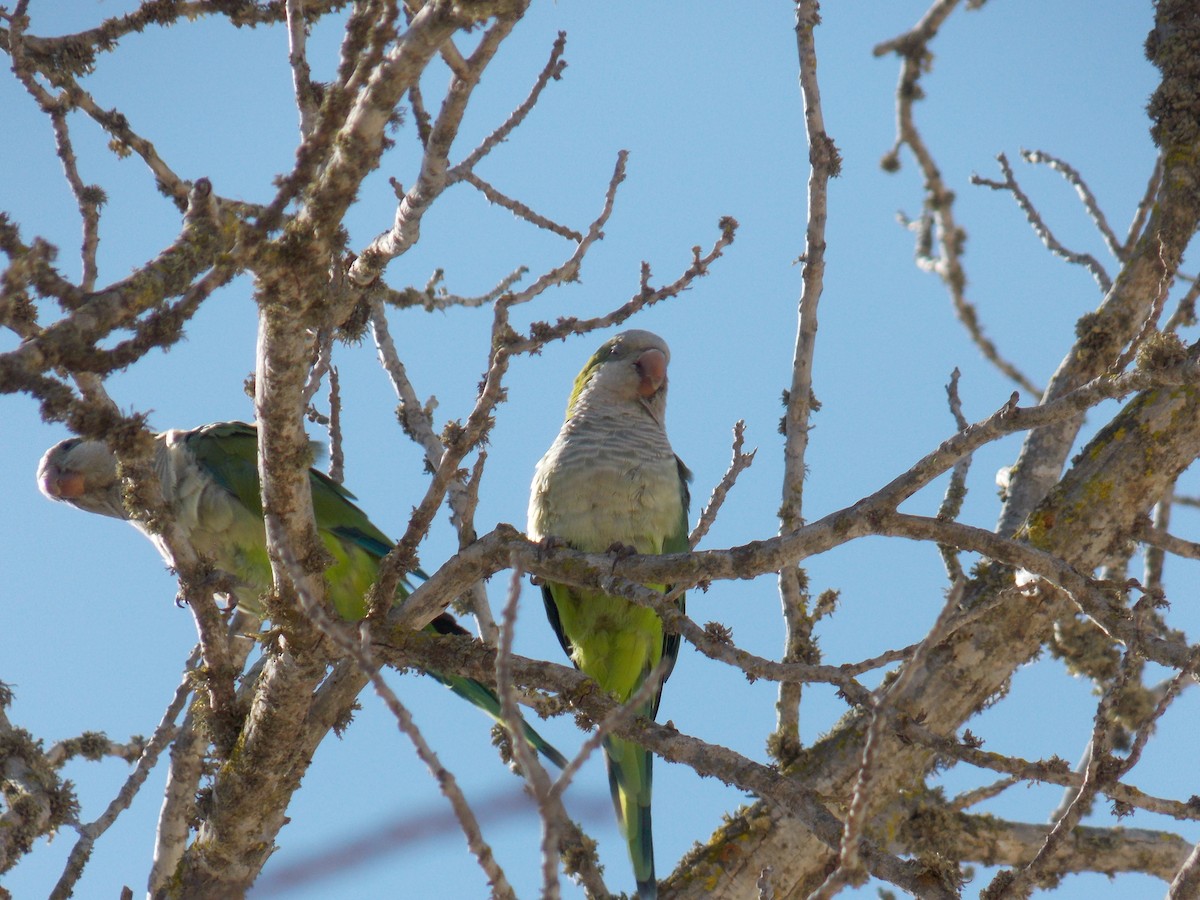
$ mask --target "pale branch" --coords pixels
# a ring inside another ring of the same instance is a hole
[[[733,427],[732,460],[720,482],[714,487],[713,491],[688,539],[689,548],[694,548],[708,532],[714,523],[721,507],[741,472],[748,468],[753,462],[757,449],[744,453],[742,449],[744,445],[745,420],[738,420]]]
[[[478,493],[487,456],[486,451],[480,450],[477,456],[470,475],[466,482],[464,497],[460,508],[455,506],[452,499],[451,523],[459,535],[459,549],[472,543],[478,536],[474,523],[474,517],[478,503]],[[483,582],[476,582],[469,590],[457,599],[457,607],[473,616],[479,629],[480,639],[489,644],[495,645],[499,637],[498,629],[492,613],[486,588]]]
[[[1043,164],[1059,174],[1074,188],[1088,215],[1094,223],[1110,253],[1118,260],[1122,261],[1127,251],[1112,229],[1092,190],[1078,170],[1065,161],[1043,151],[1021,149],[1020,156],[1030,164]]]
[[[840,173],[840,157],[835,144],[825,129],[817,72],[815,29],[819,21],[817,4],[808,0],[798,0],[795,11],[797,50],[810,170],[807,189],[807,221],[802,259],[802,289],[798,307],[798,324],[784,424],[785,443],[784,456],[785,469],[781,513],[780,534],[793,531],[803,522],[802,505],[805,459],[813,400],[812,371],[815,358],[818,323],[817,312],[823,290],[829,181]],[[789,602],[796,609],[799,600],[785,597],[785,619]]]
[[[1152,298],[1151,306],[1139,330],[1133,336],[1125,349],[1111,366],[1111,371],[1115,373],[1124,370],[1138,358],[1146,345],[1158,332],[1158,324],[1168,296],[1173,276],[1164,271]]]
[[[110,146],[119,157],[131,152],[140,157],[155,178],[156,183],[162,191],[180,203],[185,201],[193,185],[181,177],[162,159],[153,143],[132,128],[126,116],[116,109],[102,109],[92,96],[73,80],[64,77],[60,86],[68,103],[84,112],[112,137]]]
[[[90,72],[98,53],[114,50],[120,38],[145,29],[149,24],[168,25],[177,18],[224,14],[236,25],[275,22],[283,18],[282,8],[272,14],[248,5],[230,13],[224,4],[213,2],[183,2],[170,4],[170,10],[160,8],[163,4],[147,4],[128,15],[109,19],[96,28],[75,34],[53,37],[26,35],[21,17],[10,18],[11,27],[7,30],[0,28],[0,48],[7,49],[14,60],[14,71],[53,119],[60,119],[72,109],[79,108],[112,136],[111,149],[119,155],[136,152],[150,169],[161,189],[181,205],[186,201],[191,186],[177,175],[158,154],[153,144],[132,129],[122,112],[100,108],[90,93],[81,87],[76,78]],[[104,196],[95,186],[82,186],[77,177],[72,175],[73,163],[63,156],[68,178],[82,208],[97,206]],[[84,284],[89,285],[94,279],[94,236],[87,227],[95,212],[85,211]],[[310,22],[345,3],[324,1],[307,3],[306,17]],[[56,99],[32,79],[37,73],[61,92]],[[54,124],[62,153],[66,120]],[[255,205],[226,201],[247,214],[256,211]]]
[[[1178,556],[1190,559],[1200,559],[1200,543],[1185,540],[1177,537],[1157,527],[1142,521],[1135,524],[1133,536],[1136,540],[1151,546],[1156,547]]]
[[[1147,633],[1126,608],[1110,596],[1105,583],[1092,579],[1058,556],[1038,550],[1024,542],[1002,538],[991,532],[964,525],[916,516],[892,513],[879,515],[878,534],[925,540],[953,541],[959,547],[971,550],[1012,567],[1032,572],[1066,593],[1081,612],[1098,625],[1106,634],[1128,646],[1136,645],[1145,657],[1173,669],[1190,665],[1191,650],[1184,642]],[[1038,590],[1035,583],[1029,586],[1033,594]]]
[[[350,118],[371,73],[380,67],[386,46],[397,38],[394,24],[399,11],[396,4],[372,3],[354,3],[345,24],[336,80],[324,86],[324,95],[315,128],[304,137],[296,152],[296,163],[292,171],[279,180],[279,189],[274,199],[257,213],[256,226],[263,235],[277,229],[287,216],[287,208],[314,183],[331,156],[339,134]],[[368,146],[378,122],[370,121],[365,128]]]
[[[941,26],[958,4],[959,0],[936,0],[916,25],[907,32],[897,37],[876,45],[873,50],[873,55],[877,57],[892,53],[902,56],[917,55],[925,56],[929,52],[926,45],[936,36]]]
[[[1046,390],[1045,400],[1055,399],[1111,368],[1123,350],[1145,328],[1162,292],[1168,287],[1200,220],[1200,193],[1195,190],[1197,167],[1191,152],[1193,117],[1170,102],[1169,96],[1192,77],[1180,61],[1191,57],[1193,33],[1191,28],[1163,28],[1161,39],[1156,25],[1155,40],[1148,46],[1147,55],[1161,71],[1163,80],[1147,108],[1154,123],[1150,132],[1161,148],[1162,174],[1158,179],[1151,212],[1111,288],[1097,310],[1082,317],[1076,328],[1077,340],[1059,366]],[[1069,456],[1082,423],[1082,416],[1030,432],[1021,449],[997,528],[1003,534],[1013,534],[1055,485]],[[1157,24],[1175,15],[1173,1],[1155,6]],[[1181,48],[1172,56],[1171,48]]]
[[[448,169],[448,158],[451,147],[456,138],[469,101],[485,70],[523,12],[523,7],[513,15],[499,16],[484,34],[469,60],[455,71],[442,107],[433,123],[427,140],[420,173],[415,184],[407,191],[397,207],[392,227],[379,235],[360,253],[348,272],[350,281],[363,287],[376,280],[390,261],[406,252],[418,240],[422,218],[430,206],[452,182]]]
[[[433,430],[432,415],[432,400],[428,407],[420,402],[391,336],[389,324],[381,304],[374,304],[371,309],[370,324],[380,364],[387,375],[398,399],[397,415],[403,431],[421,447],[428,462],[436,467],[445,451],[443,443]]]
[[[293,88],[297,106],[300,135],[302,139],[312,133],[319,105],[319,95],[311,79],[311,69],[308,62],[306,50],[307,34],[307,23],[304,18],[304,9],[306,0],[285,0],[285,8],[289,46],[288,61],[292,72]]]
[[[1123,777],[1137,765],[1150,738],[1156,731],[1157,723],[1165,713],[1170,704],[1182,693],[1183,689],[1195,683],[1196,662],[1200,662],[1194,650],[1192,663],[1183,667],[1164,684],[1156,688],[1153,693],[1159,695],[1154,709],[1139,726],[1133,742],[1119,766],[1118,777]]]
[[[1196,895],[1200,888],[1200,844],[1197,844],[1184,862],[1179,868],[1169,886],[1167,897],[1171,900],[1188,900]]]
[[[240,895],[253,883],[274,847],[275,836],[286,821],[287,799],[295,792],[312,756],[296,743],[297,723],[304,722],[313,691],[325,676],[325,663],[303,661],[285,650],[266,657],[238,742],[237,765],[221,765],[212,781],[209,800],[193,841],[185,848],[170,880],[184,896],[219,898]],[[267,795],[276,799],[269,804],[262,801]]]
[[[817,0],[798,0],[795,5],[795,30],[800,92],[802,101],[809,163],[807,190],[807,216],[802,259],[802,286],[797,308],[797,329],[782,427],[785,436],[778,533],[782,535],[793,531],[803,523],[803,494],[810,421],[816,401],[812,383],[818,325],[818,306],[823,290],[829,181],[840,173],[840,154],[832,138],[826,131],[817,76],[818,61],[814,31],[821,20]],[[790,663],[811,657],[814,620],[808,612],[802,573],[790,565],[778,572],[778,588],[784,631],[782,662]],[[800,684],[788,683],[780,685],[776,705],[776,733],[773,753],[786,765],[799,747],[799,720],[802,689]]]
[[[297,167],[268,210],[268,219],[280,215],[296,193],[304,189],[306,202],[296,216],[296,227],[313,237],[315,255],[329,260],[338,227],[368,172],[377,167],[385,145],[388,127],[400,99],[419,79],[432,57],[457,30],[473,27],[492,14],[491,7],[479,10],[446,0],[430,0],[414,15],[392,49],[384,51],[383,46],[394,31],[394,4],[377,25],[363,29],[368,53],[347,58],[354,47],[344,43],[338,83],[325,105],[347,104],[336,125],[336,138],[321,125],[299,150]],[[504,21],[509,29],[523,14],[527,4],[518,0],[505,8]],[[494,52],[491,39],[485,37],[476,53]],[[350,279],[364,285],[375,278],[359,278],[351,271]],[[351,28],[347,29],[347,42],[351,41]],[[436,154],[430,150],[427,160]]]
[[[965,763],[979,769],[995,772],[1023,782],[1053,784],[1077,793],[1083,779],[1081,772],[1074,771],[1067,761],[1056,756],[1050,759],[1033,761],[980,749],[982,741],[968,731],[961,740],[938,734],[909,717],[893,720],[896,727],[907,741],[926,747],[940,757]],[[1133,785],[1116,781],[1103,785],[1102,792],[1116,803],[1171,817],[1179,821],[1200,821],[1200,808],[1191,803],[1149,795]]]
[[[385,313],[379,304],[372,306],[370,321],[381,365],[387,374],[399,400],[398,417],[402,428],[424,451],[427,464],[436,472],[447,454],[447,446],[432,428],[432,403],[425,407],[421,406],[391,337]],[[475,540],[474,516],[486,453],[480,451],[476,461],[473,475],[469,480],[457,468],[445,486],[445,492],[451,511],[451,520],[459,539],[460,548]],[[477,582],[465,588],[461,595],[470,599],[469,605],[477,620],[485,640],[493,644],[497,636],[482,582]]]
[[[1009,192],[1024,213],[1032,229],[1049,251],[1069,263],[1082,266],[1089,271],[1102,292],[1106,294],[1111,289],[1112,280],[1100,262],[1092,254],[1071,251],[1064,246],[1045,223],[1035,206],[1016,180],[1006,155],[1001,152],[996,158],[1003,176],[1003,181],[998,181],[977,175],[971,175],[971,183],[996,190]]]
[[[986,335],[976,308],[966,296],[967,277],[961,261],[967,234],[959,225],[954,214],[955,193],[946,185],[940,169],[916,125],[914,104],[926,95],[920,81],[929,70],[933,56],[929,47],[944,22],[958,4],[958,0],[935,0],[920,22],[908,32],[876,46],[873,51],[876,57],[894,53],[901,58],[899,82],[896,91],[897,137],[881,164],[886,171],[897,171],[900,166],[900,150],[907,145],[921,170],[925,193],[922,216],[914,223],[908,223],[917,233],[916,262],[921,269],[937,274],[947,287],[957,317],[985,358],[1029,394],[1040,396],[1042,391],[1006,358]]]
[[[196,799],[202,773],[207,742],[197,725],[193,714],[190,710],[179,725],[172,743],[164,796],[155,833],[153,860],[147,882],[147,894],[155,897],[172,877],[184,852],[190,830],[190,824],[198,818]]]
[[[1019,865],[1031,858],[1044,841],[1048,829],[1046,825],[1006,821],[993,815],[973,815],[952,811],[919,799],[908,814],[898,817],[899,828],[893,840],[893,849],[918,847],[950,859],[974,861],[982,865]],[[1110,828],[1080,826],[1072,830],[1058,846],[1051,863],[1056,874],[1095,872],[1112,876],[1125,872],[1138,872],[1169,881],[1191,848],[1177,835],[1148,829]],[[936,823],[936,837],[921,831],[922,827]]]
[[[410,104],[412,109],[416,133],[422,147],[428,146],[432,122],[431,118],[425,106],[419,82],[411,86],[408,93]]]
[[[548,900],[559,900],[561,893],[558,875],[557,858],[559,822],[567,816],[561,804],[552,804],[550,777],[525,739],[524,733],[525,723],[518,706],[511,671],[513,640],[523,577],[518,567],[514,568],[510,580],[507,600],[503,609],[495,667],[495,677],[500,705],[501,722],[507,733],[513,757],[525,779],[537,805],[542,827],[542,836],[540,857],[542,865],[542,896]]]
[[[192,825],[199,817],[197,810],[197,796],[209,742],[195,715],[196,709],[188,709],[175,734],[172,744],[163,801],[156,828],[153,861],[147,884],[148,895],[153,896],[171,880],[183,855]],[[228,626],[227,635],[234,663],[240,670],[255,643],[246,635],[257,629],[258,619],[247,613],[235,609]],[[184,671],[192,669],[201,655],[199,646],[189,658]],[[245,700],[246,684],[244,683],[237,700]]]

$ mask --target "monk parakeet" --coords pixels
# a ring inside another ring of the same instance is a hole
[[[619,334],[600,347],[576,378],[562,429],[534,472],[528,516],[530,539],[560,541],[583,552],[606,552],[616,547],[630,547],[642,554],[687,552],[690,472],[673,452],[665,431],[668,349],[661,337],[640,329]],[[663,658],[669,674],[679,650],[679,635],[665,635],[661,619],[653,611],[604,593],[548,582],[541,586],[548,618],[560,642],[576,666],[622,702],[626,702]],[[603,740],[611,790],[620,828],[627,842],[640,895],[645,900],[657,896],[651,828],[652,754],[638,745],[612,735]],[[637,713],[655,717],[662,687]],[[664,585],[649,585],[663,592]]]
[[[238,421],[208,425],[191,431],[171,430],[158,435],[154,463],[166,501],[193,550],[233,580],[232,598],[242,610],[263,617],[260,596],[272,586],[262,513],[255,427]],[[310,468],[310,485],[318,533],[335,561],[326,572],[329,599],[342,618],[355,622],[366,615],[365,593],[375,579],[379,561],[394,545],[352,501],[355,496],[319,471]],[[104,443],[73,438],[59,443],[44,453],[37,474],[38,486],[48,498],[67,502],[83,510],[126,520],[130,517],[123,504],[115,457]],[[499,701],[493,690],[470,678],[429,674],[499,721]],[[560,768],[566,765],[566,759],[526,724],[527,741]],[[450,615],[442,614],[425,628],[433,634],[467,634]],[[132,522],[155,543],[168,565],[173,564],[168,552],[139,522]],[[398,600],[408,596],[409,587],[402,583],[397,590]]]

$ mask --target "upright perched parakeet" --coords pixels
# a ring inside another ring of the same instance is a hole
[[[528,533],[532,540],[554,539],[585,552],[606,552],[618,544],[644,554],[687,552],[690,472],[673,452],[664,427],[669,349],[659,335],[631,329],[607,341],[588,361],[574,383],[564,423],[554,443],[535,468],[528,515]],[[622,598],[548,582],[542,588],[548,618],[563,647],[577,667],[625,703],[664,657],[668,676],[679,650],[679,635],[666,635],[659,616]],[[628,845],[641,898],[657,897],[651,828],[652,755],[642,747],[613,735],[604,740],[609,779],[619,825]],[[637,713],[655,717],[662,687]]]
[[[239,422],[209,424],[191,431],[171,430],[158,435],[154,465],[161,482],[164,498],[192,549],[233,579],[232,597],[241,609],[262,618],[261,595],[273,585],[262,513],[255,426]],[[326,572],[329,596],[340,617],[354,622],[367,614],[365,594],[375,579],[380,560],[394,545],[353,502],[354,495],[316,469],[309,470],[316,529],[335,561]],[[130,518],[123,505],[115,457],[104,443],[73,438],[61,442],[45,452],[36,475],[41,492],[51,499],[64,501],[84,510],[126,520]],[[470,678],[429,674],[499,721],[499,702],[493,690]],[[561,768],[567,760],[527,724],[525,734],[530,744]],[[442,614],[425,628],[433,634],[467,634],[450,615]],[[132,522],[152,540],[169,566],[173,564],[168,551],[139,521]],[[409,587],[402,583],[397,590],[398,600],[408,596]]]

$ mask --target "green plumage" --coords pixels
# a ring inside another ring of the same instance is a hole
[[[687,552],[688,471],[672,451],[664,429],[668,351],[662,339],[645,331],[627,331],[606,343],[591,357],[575,381],[562,430],[534,473],[529,512],[529,532],[532,539],[554,538],[585,552],[606,552],[616,544],[646,554]],[[543,584],[543,597],[551,626],[573,663],[624,704],[663,659],[669,676],[679,649],[679,635],[666,635],[658,615],[621,598],[551,582]],[[640,896],[645,900],[657,896],[651,826],[652,754],[636,744],[610,734],[603,740],[615,812],[631,858]],[[662,687],[636,710],[639,715],[656,716]],[[663,592],[664,585],[648,585]]]
[[[233,579],[232,597],[240,608],[261,618],[265,614],[260,598],[273,585],[262,513],[255,427],[240,421],[207,425],[191,431],[169,431],[159,435],[155,464],[168,505],[195,552]],[[367,615],[366,592],[375,580],[381,559],[394,544],[354,502],[354,495],[322,473],[310,467],[309,476],[317,532],[334,561],[325,572],[329,600],[341,618],[354,622]],[[124,519],[128,518],[121,499],[115,461],[103,443],[70,439],[46,452],[39,469],[39,484],[46,495],[90,511]],[[428,673],[499,722],[501,706],[495,693],[482,683],[462,676]],[[561,768],[567,764],[565,758],[526,723],[525,733],[528,743]],[[424,628],[430,634],[469,634],[445,613]],[[409,595],[410,585],[402,582],[397,589],[398,601]]]

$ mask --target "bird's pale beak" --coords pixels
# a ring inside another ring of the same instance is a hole
[[[644,398],[649,398],[658,392],[666,381],[667,358],[663,352],[657,349],[651,349],[642,353],[637,360],[636,366],[641,378],[638,390],[639,395]]]
[[[51,464],[43,468],[39,475],[39,487],[44,494],[53,499],[68,500],[80,497],[86,492],[86,485],[84,475],[80,473],[63,473],[55,466]]]

